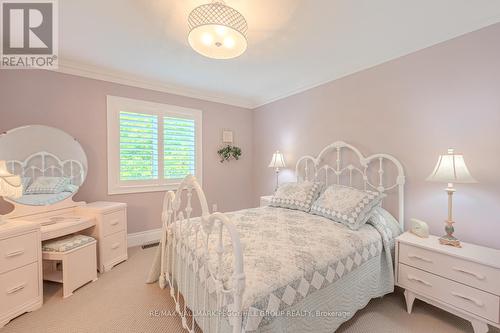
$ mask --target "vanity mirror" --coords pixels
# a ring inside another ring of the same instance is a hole
[[[41,125],[29,125],[10,130],[0,135],[0,160],[6,161],[7,169],[12,173],[21,177],[23,188],[23,195],[18,198],[8,198],[6,199],[18,205],[33,206],[41,206],[52,205],[73,197],[85,180],[87,173],[87,157],[81,145],[70,135],[59,129]]]

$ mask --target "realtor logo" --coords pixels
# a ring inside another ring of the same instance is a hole
[[[52,69],[57,68],[58,44],[57,35],[57,19],[58,17],[56,0],[0,0],[1,14],[1,58],[0,67],[9,69],[32,68],[47,68]]]

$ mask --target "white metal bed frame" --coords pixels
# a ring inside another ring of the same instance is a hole
[[[81,186],[83,184],[85,176],[85,169],[81,162],[76,160],[62,160],[57,156],[49,152],[41,151],[32,154],[23,161],[15,160],[6,161],[7,167],[11,173],[24,177],[31,177],[33,182],[38,176],[65,177],[70,179],[70,183],[77,186]]]
[[[176,311],[181,317],[183,327],[190,333],[195,333],[195,313],[191,316],[187,315],[187,304],[190,299],[185,299],[181,306],[181,295],[191,295],[191,301],[197,301],[197,279],[202,288],[203,298],[202,312],[213,310],[207,308],[207,298],[210,297],[209,280],[214,287],[217,301],[215,310],[220,310],[226,305],[233,315],[228,317],[233,333],[242,333],[242,301],[245,288],[245,277],[242,247],[238,231],[226,215],[218,212],[210,214],[204,193],[194,176],[189,175],[181,183],[176,192],[170,191],[166,193],[163,201],[161,253],[161,265],[159,283],[161,288],[169,287],[171,296],[176,303]],[[323,171],[325,184],[330,184],[329,174],[334,173],[333,179],[339,185],[342,175],[347,174],[349,179],[348,185],[353,186],[353,175],[357,173],[362,176],[364,190],[370,188],[383,193],[397,188],[398,195],[399,222],[403,228],[404,220],[404,190],[405,178],[402,165],[396,158],[387,154],[376,154],[365,157],[354,147],[344,142],[338,141],[324,148],[316,158],[309,156],[300,157],[296,165],[297,181],[319,180]],[[223,232],[227,232],[231,240],[231,254],[233,258],[231,289],[225,289],[222,279],[223,257],[227,253],[226,248],[228,244],[223,243]],[[196,273],[201,269],[196,256],[204,257],[206,263],[215,262],[217,267],[207,267],[207,280],[201,281],[198,274],[185,274],[191,269]],[[394,182],[384,186],[384,159],[395,165],[397,172]],[[193,192],[197,194],[201,209],[200,223],[192,223],[192,200]],[[342,150],[351,150],[359,159],[360,167],[352,164],[343,165],[342,160]],[[336,154],[335,165],[322,164],[327,154],[333,150]],[[372,184],[369,179],[370,169],[378,174],[378,185]],[[216,256],[211,262],[209,247],[209,242],[215,242]],[[221,314],[216,319],[216,333],[221,326]],[[229,295],[233,303],[228,305],[224,298]],[[183,266],[175,269],[177,261]],[[300,168],[304,164],[304,173]],[[205,321],[205,316],[199,320]],[[169,272],[167,265],[172,268]],[[201,254],[199,248],[203,249]]]

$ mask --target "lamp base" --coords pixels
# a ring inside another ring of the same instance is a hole
[[[453,236],[454,229],[453,225],[455,221],[448,220],[446,221],[445,222],[446,226],[445,227],[446,235],[443,236],[439,238],[439,240],[440,244],[444,245],[448,245],[461,248],[461,244],[459,240]]]

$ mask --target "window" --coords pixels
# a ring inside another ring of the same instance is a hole
[[[202,122],[201,111],[175,106],[111,96],[107,96],[108,158],[108,193],[113,194],[158,191],[162,191],[175,188],[186,175],[193,174],[201,181],[202,171],[201,146],[201,134]]]

